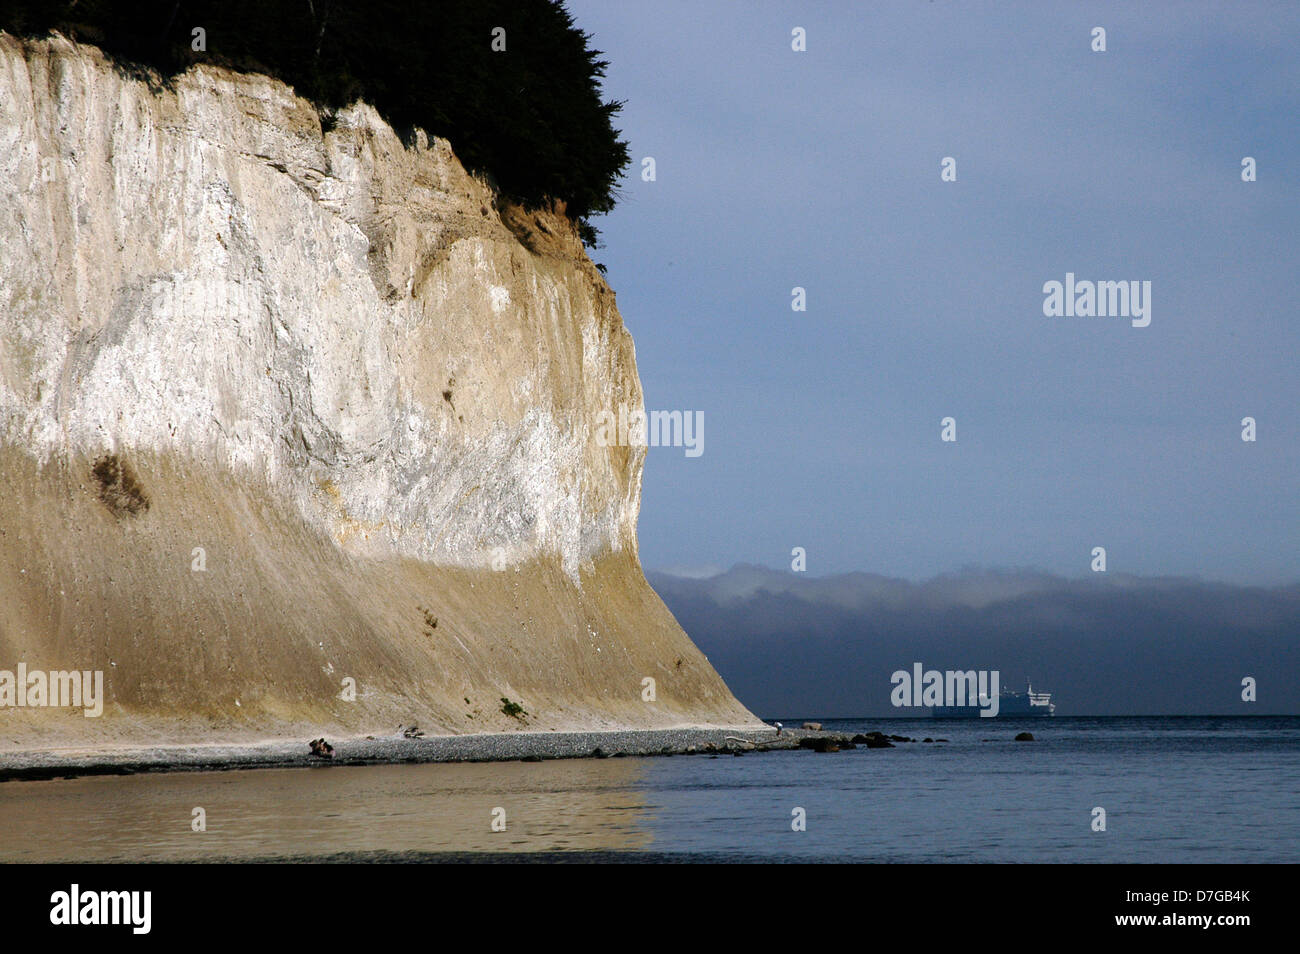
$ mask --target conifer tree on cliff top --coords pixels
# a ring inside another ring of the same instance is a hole
[[[612,120],[623,104],[602,99],[601,79],[608,64],[588,44],[592,37],[577,28],[560,0],[132,0],[0,0],[0,28],[16,35],[37,36],[56,30],[80,42],[98,45],[123,65],[146,65],[168,78],[199,61],[273,75],[323,107],[338,108],[360,99],[373,104],[394,127],[405,134],[417,126],[448,139],[467,168],[489,174],[504,195],[529,205],[560,198],[590,245],[597,234],[589,218],[613,209],[617,184],[630,158]],[[203,29],[205,50],[193,50],[195,28]]]

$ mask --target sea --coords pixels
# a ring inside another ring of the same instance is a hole
[[[876,730],[919,740],[886,749],[857,748],[827,754],[804,750],[713,756],[705,754],[507,763],[404,764],[139,774],[0,783],[0,862],[163,861],[518,861],[1082,863],[1292,863],[1300,861],[1300,717],[1058,717],[1031,719],[822,719],[823,728],[854,733]],[[1027,730],[1034,741],[1013,740]]]

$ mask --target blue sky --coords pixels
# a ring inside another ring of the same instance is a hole
[[[1300,261],[1300,4],[1145,4],[604,2],[569,0],[568,7],[609,61],[606,96],[627,101],[619,120],[636,162],[617,210],[597,221],[606,247],[597,251],[634,339],[648,408],[704,413],[704,455],[688,459],[680,447],[649,450],[640,525],[641,557],[647,568],[718,567],[747,561],[788,569],[791,547],[805,547],[811,575],[861,570],[917,580],[966,566],[1038,568],[1074,577],[1088,572],[1092,547],[1106,546],[1109,570],[1262,584],[1295,581],[1300,537],[1297,266]],[[1151,281],[1152,322],[1144,329],[1117,318],[1045,318],[1042,285],[1070,271],[1081,279]],[[940,418],[957,419],[957,442],[940,442]],[[1242,157],[1258,160],[1258,182],[1241,181]],[[957,159],[957,182],[940,181],[942,157]],[[790,50],[792,27],[806,28],[808,52]],[[1258,420],[1257,442],[1240,440],[1242,417]],[[792,287],[807,289],[807,312],[791,312]],[[1090,50],[1092,27],[1107,29],[1107,52]],[[641,157],[655,157],[657,181],[640,180]]]

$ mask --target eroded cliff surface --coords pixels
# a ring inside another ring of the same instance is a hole
[[[609,290],[564,215],[511,209],[461,167],[447,142],[418,134],[408,147],[369,106],[354,105],[323,127],[317,111],[276,80],[201,66],[165,86],[120,71],[96,50],[60,39],[27,42],[0,33],[0,669],[103,670],[107,702],[99,719],[36,706],[0,708],[0,747],[72,741],[151,741],[265,737],[302,731],[379,732],[416,721],[428,732],[752,722],[643,579],[635,538],[644,448],[599,445],[596,414],[643,404],[632,344]],[[501,713],[501,697],[522,703],[526,718]]]

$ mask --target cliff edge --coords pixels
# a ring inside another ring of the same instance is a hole
[[[0,670],[103,671],[103,715],[37,704],[0,707],[0,748],[237,740],[392,732],[399,723],[444,733],[755,724],[644,580],[635,535],[645,448],[599,446],[596,415],[643,404],[632,345],[611,293],[564,214],[513,208],[460,166],[448,142],[418,134],[406,145],[370,106],[358,104],[323,120],[312,105],[269,77],[198,66],[166,84],[119,69],[94,47],[0,35]]]

